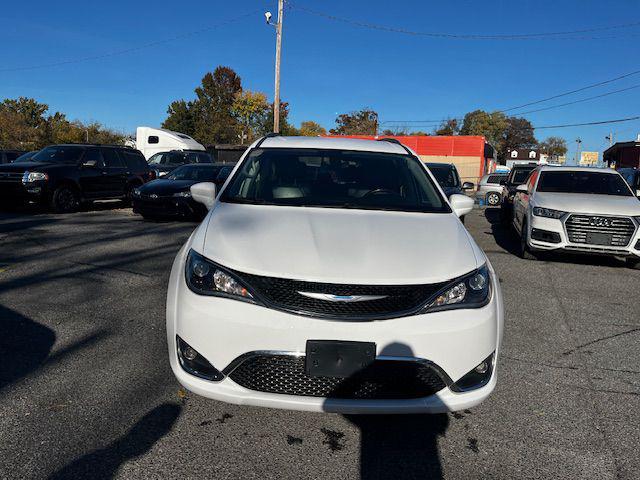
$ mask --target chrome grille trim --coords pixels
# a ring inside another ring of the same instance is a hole
[[[564,221],[565,232],[569,243],[580,245],[596,245],[596,247],[627,247],[635,235],[637,228],[636,223],[629,217],[588,214],[570,214]],[[611,241],[609,245],[600,245],[587,243],[587,235],[590,233],[595,233],[611,235]]]

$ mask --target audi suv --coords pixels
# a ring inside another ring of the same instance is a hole
[[[520,237],[520,257],[533,259],[541,252],[556,251],[624,257],[631,268],[638,268],[640,261],[640,202],[622,176],[614,170],[603,168],[573,167],[554,167],[538,167],[529,176],[526,183],[518,187],[514,198],[512,223]]]
[[[214,183],[204,182],[191,186],[192,198],[210,209],[206,217],[177,254],[170,277],[166,312],[169,358],[174,375],[186,389],[206,397],[232,403],[288,409],[349,413],[436,413],[470,408],[482,402],[495,388],[503,321],[503,306],[500,286],[490,262],[458,219],[473,208],[473,200],[463,194],[446,197],[438,183],[414,152],[394,141],[270,136],[252,144],[217,195]]]

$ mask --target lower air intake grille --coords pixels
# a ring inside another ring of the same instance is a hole
[[[412,285],[361,285],[318,283],[254,275],[238,272],[234,272],[245,282],[264,300],[275,308],[302,314],[335,318],[344,318],[348,320],[386,318],[412,313],[447,283]],[[336,296],[369,296],[372,298],[361,301],[345,302],[314,298],[301,294],[300,292],[311,294],[326,294]]]
[[[348,378],[326,377],[314,377],[306,375],[305,366],[305,357],[282,355],[258,355],[250,357],[233,370],[229,375],[234,382],[245,388],[262,392],[302,396],[348,399],[403,399],[420,398],[432,395],[446,386],[442,379],[430,366],[416,362],[387,360],[377,360],[369,367]]]

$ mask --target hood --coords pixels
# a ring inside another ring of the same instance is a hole
[[[631,196],[626,197],[610,195],[581,194],[565,193],[550,193],[536,192],[534,202],[536,207],[537,206],[574,213],[605,215],[613,215],[636,216],[640,216],[640,202],[637,197]]]
[[[0,167],[0,171],[5,172],[15,172],[36,171],[45,168],[53,167],[58,166],[70,166],[68,165],[60,164],[46,163],[34,162],[26,161],[24,162],[1,164]]]
[[[327,283],[377,284],[381,285],[434,283],[452,279],[469,272],[480,266],[484,259],[477,259],[473,242],[460,221],[452,214],[437,214],[322,208],[247,205],[218,202],[208,217],[205,234],[192,246],[206,257],[224,266],[242,272],[259,275]]]
[[[154,193],[158,195],[165,195],[179,192],[187,190],[197,182],[190,180],[178,180],[158,179],[147,183],[140,187],[139,188],[140,192],[147,195]]]

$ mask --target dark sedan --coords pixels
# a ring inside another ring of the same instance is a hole
[[[474,188],[474,184],[470,182],[461,182],[461,180],[455,165],[443,163],[426,163],[427,168],[429,169],[436,179],[447,197],[449,197],[454,194],[464,194],[464,190],[471,190]]]
[[[232,170],[232,166],[216,164],[189,164],[177,168],[167,175],[144,185],[134,191],[132,204],[134,212],[147,218],[180,217],[198,219],[203,218],[207,212],[206,208],[201,204],[196,202],[191,198],[190,187],[196,183],[205,182],[215,182],[218,188],[222,185]]]

